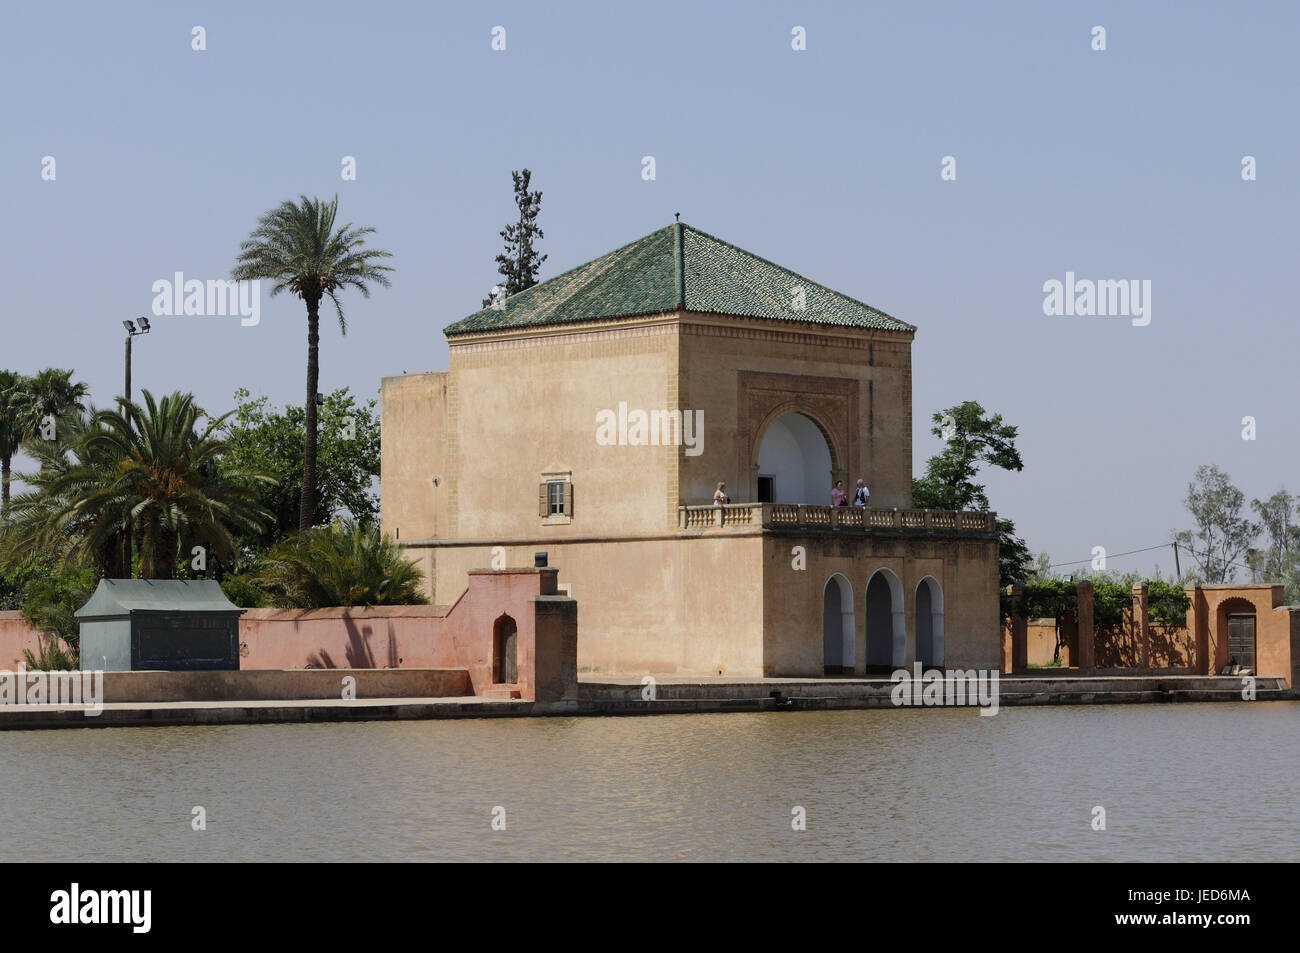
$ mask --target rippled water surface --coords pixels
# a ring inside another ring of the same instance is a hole
[[[1012,708],[982,718],[973,710],[906,710],[71,730],[0,733],[0,860],[278,861],[589,860],[1117,860],[1122,861],[1295,860],[1300,853],[1296,742],[1300,734],[1300,704],[1245,704]],[[207,830],[191,830],[191,810],[206,808]],[[792,831],[792,809],[805,808],[808,829]],[[1096,805],[1106,808],[1106,831],[1090,829]],[[504,808],[505,831],[490,827],[496,807]]]

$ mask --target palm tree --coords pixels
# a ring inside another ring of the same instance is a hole
[[[119,411],[98,411],[81,420],[80,430],[69,435],[65,450],[43,449],[36,440],[25,446],[43,466],[38,473],[22,477],[35,489],[13,500],[14,517],[6,532],[11,560],[43,551],[59,551],[64,562],[91,563],[98,577],[110,572],[130,575],[131,541],[139,544],[141,578],[172,578],[183,546],[203,545],[211,557],[234,564],[239,557],[233,534],[256,532],[273,516],[257,502],[257,484],[272,479],[264,474],[218,470],[217,461],[227,446],[216,434],[229,415],[207,420],[191,394],[175,393],[158,401],[146,389],[143,406],[119,398]]]
[[[24,381],[22,387],[27,399],[27,430],[29,434],[40,429],[41,422],[48,416],[57,419],[71,413],[85,410],[84,400],[89,392],[88,385],[83,382],[72,382],[73,369],[46,368]]]
[[[90,563],[97,579],[130,576],[128,521],[123,521],[115,530],[104,527],[102,514],[90,514],[78,503],[115,479],[116,462],[90,445],[90,435],[103,427],[97,422],[100,415],[92,406],[86,413],[68,415],[61,424],[56,442],[30,437],[22,443],[23,452],[37,464],[38,470],[21,477],[32,489],[12,499],[11,518],[3,527],[3,568],[11,568],[42,553],[56,557],[60,568]],[[86,543],[91,535],[101,540],[93,546]]]
[[[363,526],[351,520],[340,520],[327,527],[313,529],[278,544],[266,555],[256,581],[270,592],[276,605],[293,608],[314,608],[326,606],[358,606],[424,604],[428,601],[420,590],[424,575],[415,562],[404,558],[401,548],[375,525]]]
[[[12,458],[20,448],[22,437],[20,418],[24,398],[19,388],[24,378],[15,372],[7,370],[0,370],[0,521],[7,517],[10,499],[10,482]]]
[[[89,390],[85,383],[72,381],[73,369],[46,368],[30,378],[11,371],[0,371],[0,519],[7,515],[10,497],[10,475],[12,458],[19,450],[24,439],[40,431],[46,417],[60,418],[85,409],[84,400]]]
[[[364,248],[364,236],[375,231],[369,227],[354,228],[351,223],[335,228],[338,196],[328,203],[301,195],[298,204],[286,201],[262,216],[249,239],[241,243],[239,256],[231,276],[236,280],[272,280],[272,297],[287,289],[301,298],[306,305],[308,322],[308,347],[303,478],[299,517],[299,531],[306,531],[315,524],[316,489],[319,314],[321,299],[327,296],[334,303],[342,333],[346,335],[347,326],[338,294],[349,286],[357,289],[368,299],[370,282],[388,288],[390,267],[377,262],[392,255],[386,250]]]

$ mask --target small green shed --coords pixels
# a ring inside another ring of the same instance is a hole
[[[110,671],[147,670],[238,670],[238,622],[243,610],[231,603],[217,582],[212,580],[103,579],[86,604],[74,614],[80,621],[80,655],[83,668]]]

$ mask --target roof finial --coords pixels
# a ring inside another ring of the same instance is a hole
[[[680,212],[675,212],[675,217],[677,222],[680,222]]]

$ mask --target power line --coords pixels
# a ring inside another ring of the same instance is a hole
[[[1105,554],[1104,558],[1109,559],[1114,558],[1171,547],[1174,543],[1167,543],[1159,545],[1115,554]],[[1047,568],[1056,568],[1062,566],[1068,566],[1091,562],[1095,557],[1090,557],[1080,560],[1050,564]]]
[[[1104,558],[1109,559],[1158,550],[1172,547],[1176,548],[1177,544],[1172,542],[1159,545],[1115,554],[1105,554]],[[1046,569],[1077,565],[1091,562],[1097,557],[1090,557],[1080,560],[1050,564]],[[1225,566],[1250,572],[1252,576],[1258,571],[1247,564],[1230,560],[1225,562]]]

